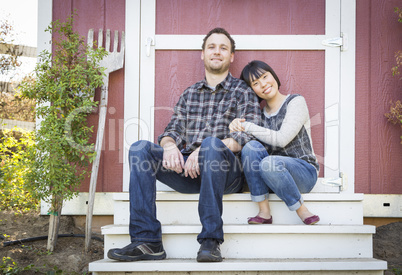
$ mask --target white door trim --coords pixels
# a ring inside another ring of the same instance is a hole
[[[356,44],[356,0],[341,0],[341,32],[348,35],[348,49],[341,54],[341,68],[340,121],[340,157],[339,155],[340,171],[346,176],[348,187],[344,192],[355,193],[355,76],[356,64],[355,66]]]
[[[325,47],[325,131],[324,168],[324,174],[326,178],[337,178],[339,175],[339,110],[340,84],[340,47]],[[326,0],[325,19],[325,33],[328,38],[340,36],[340,27],[341,15],[340,0]]]
[[[231,35],[236,42],[236,50],[264,50],[268,49],[271,50],[325,50],[326,48],[322,43],[322,41],[332,37],[325,35]],[[201,50],[201,42],[205,35],[156,35],[155,40],[155,50]]]
[[[129,148],[132,143],[138,140],[139,135],[140,99],[140,29],[141,21],[140,23],[141,14],[140,10],[141,4],[141,0],[126,0],[125,45],[125,55],[124,98],[124,126],[123,151],[123,191],[128,191],[129,174],[128,155]]]

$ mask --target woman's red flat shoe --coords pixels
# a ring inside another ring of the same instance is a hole
[[[248,223],[251,224],[272,224],[272,215],[270,219],[266,219],[261,217],[257,215],[258,216],[248,218]]]
[[[319,220],[320,222],[320,220],[319,216],[315,215],[313,216],[311,216],[307,218],[303,221],[305,223],[303,224],[309,225],[313,225],[317,223]]]

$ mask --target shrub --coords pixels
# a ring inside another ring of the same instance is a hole
[[[35,122],[35,101],[23,98],[21,96],[19,93],[13,94],[2,92],[0,95],[0,119],[7,119],[24,121]]]
[[[34,146],[34,133],[15,128],[12,130],[4,130],[0,135],[0,210],[10,209],[21,212],[25,212],[38,209],[39,203],[37,199],[33,198],[31,194],[25,190],[25,175],[28,169],[28,150]]]
[[[391,101],[390,105],[391,103],[390,111],[384,115],[388,118],[388,121],[394,124],[400,124],[402,128],[402,105],[401,101],[397,100],[399,101],[393,102]],[[402,135],[401,137],[401,145],[402,143]]]

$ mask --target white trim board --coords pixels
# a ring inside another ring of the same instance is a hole
[[[356,0],[341,0],[341,33],[348,34],[347,49],[341,53],[341,72],[339,112],[340,112],[340,122],[339,145],[341,149],[339,153],[339,169],[347,178],[349,183],[349,187],[346,192],[351,193],[355,193],[355,74],[356,66],[355,62],[356,50]]]
[[[71,200],[63,202],[63,207],[60,215],[87,215],[88,192],[80,192],[79,195]],[[93,215],[114,215],[114,206],[113,193],[96,193],[95,196],[94,206],[94,210]],[[49,210],[50,208],[50,204],[43,201],[41,201],[41,212],[40,210],[41,215],[48,215]]]
[[[232,36],[236,43],[236,50],[265,50],[269,47],[269,50],[324,50],[327,48],[322,43],[322,41],[329,38],[333,38],[332,36],[320,35],[234,35]],[[201,43],[205,35],[155,35],[155,50],[197,50],[201,51]]]
[[[53,7],[53,0],[39,0],[38,3],[38,23],[37,27],[38,31],[37,36],[37,56],[38,54],[37,62],[40,62],[39,54],[44,51],[52,52],[52,36],[50,32],[44,32],[50,25],[53,19],[53,13],[52,15]],[[36,116],[36,129],[39,129],[42,119]],[[51,103],[47,102],[42,104],[44,106],[48,105]],[[43,202],[41,200],[41,205]]]
[[[139,81],[140,77],[139,65],[140,55],[140,0],[126,0],[125,45],[124,86],[124,118],[123,161],[123,186],[129,182],[129,175],[128,154],[129,148],[132,143],[138,140],[139,132],[139,125],[141,121],[139,119],[140,105],[139,107],[140,94],[139,96],[140,85]]]
[[[364,195],[363,206],[363,217],[384,218],[402,218],[402,194],[368,194]]]
[[[37,45],[37,52],[38,56],[43,51],[47,50],[50,54],[52,51],[52,36],[50,32],[44,32],[50,25],[53,19],[53,13],[52,15],[53,7],[53,0],[42,0],[38,2],[38,22]],[[37,117],[36,120],[36,128],[37,130],[40,126],[42,119]],[[51,104],[47,102],[42,105],[48,105]],[[39,57],[37,57],[37,62],[40,62]]]
[[[50,52],[52,51],[51,42],[52,38],[50,33],[45,31],[52,21],[53,17],[52,18],[53,2],[52,0],[41,0],[39,1],[38,2],[38,23],[37,46],[37,54],[38,54],[44,50],[48,50]]]
[[[402,218],[402,194],[390,194],[386,195],[380,194],[363,194],[363,217],[382,218]],[[128,197],[128,193],[117,192],[115,193],[96,193],[95,198],[94,215],[114,215],[114,200],[119,198],[124,200]],[[62,211],[62,215],[86,215],[87,204],[88,196],[88,192],[82,192],[72,200],[65,202]],[[362,194],[354,194],[352,198],[350,194],[346,194],[339,198],[338,199],[337,194],[327,194],[325,194],[326,201],[327,200],[332,197],[337,201],[343,198],[345,200],[352,200],[359,199]],[[240,194],[233,194],[224,197],[224,201],[233,200],[244,200],[244,196]],[[313,200],[319,200],[320,194],[309,193],[304,195],[306,201]],[[47,215],[49,207],[49,204],[42,202],[41,205],[41,215]],[[162,199],[171,199],[172,195],[174,198],[174,192],[165,192],[158,196]],[[188,199],[197,200],[198,196],[197,194],[193,195],[187,195]]]

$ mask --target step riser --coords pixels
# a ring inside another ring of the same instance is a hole
[[[323,178],[319,178],[316,184],[312,190],[311,189],[310,193],[339,193],[340,191],[340,187],[338,186],[323,184]],[[156,186],[157,190],[160,191],[169,191],[167,192],[174,191],[174,190],[158,180],[157,179]]]
[[[386,262],[370,258],[365,258],[357,259],[353,258],[345,259],[248,259],[231,259],[227,258],[219,263],[198,263],[193,259],[169,259],[154,261],[120,262],[108,259],[100,260],[89,264],[89,271],[96,272],[93,274],[139,274],[180,275],[221,274],[231,275],[235,274],[242,275],[253,275],[272,274],[289,275],[306,274],[311,275],[315,274],[336,275],[345,275],[358,274],[363,275],[376,274],[383,274],[383,270],[387,268]],[[95,273],[97,272],[106,272],[104,273]],[[108,272],[117,272],[115,273],[106,273]]]
[[[315,271],[314,272],[310,271],[275,271],[248,271],[244,272],[234,271],[229,271],[225,272],[223,271],[187,272],[188,271],[182,272],[147,272],[142,271],[134,272],[136,271],[120,272],[93,272],[92,275],[122,275],[135,274],[158,275],[217,275],[215,274],[224,275],[231,275],[235,274],[242,275],[352,275],[350,274],[357,275],[384,275],[383,271],[356,271]]]
[[[311,212],[320,216],[320,224],[339,224],[350,225],[363,224],[363,206],[361,202],[353,202],[348,201],[344,202],[307,202],[305,203]],[[198,201],[157,201],[157,217],[162,224],[200,224],[198,213]],[[250,201],[224,201],[223,206],[223,217],[224,224],[247,224],[247,217],[255,216],[258,212],[258,204]],[[275,224],[302,224],[302,222],[294,211],[290,211],[284,203],[280,201],[272,201],[270,205],[273,218]],[[115,205],[114,224],[129,224],[129,201],[115,201]]]
[[[286,258],[372,258],[372,241],[371,234],[242,234],[230,233],[225,235],[225,242],[221,245],[222,257],[241,259],[252,259],[256,258],[265,259],[271,258],[275,259]],[[198,234],[163,234],[163,244],[169,258],[195,258],[200,245],[196,240]],[[107,251],[112,248],[120,248],[125,246],[130,243],[130,239],[129,235],[105,235],[105,258],[107,258]]]

